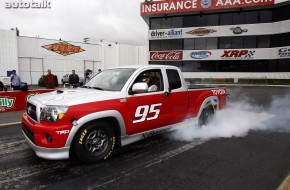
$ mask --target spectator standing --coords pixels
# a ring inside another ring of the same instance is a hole
[[[49,68],[47,72],[49,73],[45,76],[45,85],[47,89],[53,89],[55,88],[56,80],[55,82],[55,77],[52,73],[51,75],[51,71]]]
[[[88,71],[89,73],[88,78],[89,76],[89,79],[93,78],[94,74],[93,76],[93,71],[89,69]]]
[[[3,91],[4,87],[4,85],[0,80],[0,91]]]
[[[19,90],[20,89],[21,79],[20,81],[20,76],[16,74],[16,70],[11,71],[14,73],[11,75],[11,85],[13,90]]]
[[[73,86],[75,88],[79,86],[79,77],[76,73],[75,75],[75,70],[72,70],[72,74],[70,75],[69,76],[69,84]]]
[[[86,71],[84,75],[84,84],[85,84],[90,80],[89,75],[90,74]]]

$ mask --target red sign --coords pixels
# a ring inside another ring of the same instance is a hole
[[[169,51],[167,52],[150,52],[150,60],[182,60],[183,58],[183,52],[181,51]]]
[[[191,31],[185,32],[188,34],[200,36],[204,36],[215,32],[217,31],[213,29],[203,28],[198,28],[196,29]]]
[[[28,91],[14,91],[0,92],[0,113],[25,110],[26,106],[26,103],[29,98],[37,94],[49,92],[55,91],[53,90],[30,90]]]
[[[254,56],[255,52],[256,51],[244,50],[224,50],[224,54],[220,57],[225,59],[238,58],[252,58]]]
[[[222,9],[235,8],[246,7],[259,6],[272,5],[275,3],[274,0],[163,0],[165,1],[161,1],[145,2],[141,3],[140,10],[142,16],[149,15],[163,14],[174,13],[181,13],[185,12],[202,11],[209,10]]]
[[[81,52],[86,51],[79,46],[75,46],[69,43],[65,42],[60,42],[58,43],[53,44],[42,46],[42,47],[48,50],[52,51],[61,55],[65,56]]]

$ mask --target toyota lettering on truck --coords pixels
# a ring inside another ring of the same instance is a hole
[[[159,65],[148,65],[146,66],[130,66],[104,70],[93,78],[86,84],[80,88],[54,91],[49,93],[35,95],[28,99],[26,111],[22,117],[22,130],[27,142],[35,152],[38,157],[55,160],[68,159],[73,154],[83,162],[88,163],[92,163],[107,159],[117,146],[121,147],[158,134],[166,132],[174,128],[175,124],[181,123],[187,119],[197,118],[199,125],[206,125],[212,118],[216,111],[225,107],[226,103],[226,89],[221,87],[217,88],[209,87],[188,87],[185,82],[181,72],[179,68],[173,66]]]

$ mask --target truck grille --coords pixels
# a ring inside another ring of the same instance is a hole
[[[33,120],[37,121],[37,117],[36,106],[30,103],[27,103],[26,111],[29,117],[31,117]]]
[[[23,125],[22,129],[26,136],[34,143],[34,133],[30,130],[23,124]]]

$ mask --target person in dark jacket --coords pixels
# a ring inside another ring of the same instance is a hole
[[[79,86],[79,78],[77,74],[75,74],[75,70],[72,70],[72,73],[69,77],[69,84],[73,86],[75,88]]]
[[[56,82],[55,79],[55,77],[52,73],[51,75],[51,71],[52,70],[48,69],[48,73],[45,77],[45,85],[47,89],[54,89],[55,87]]]
[[[0,91],[3,91],[4,87],[4,85],[0,80]]]

